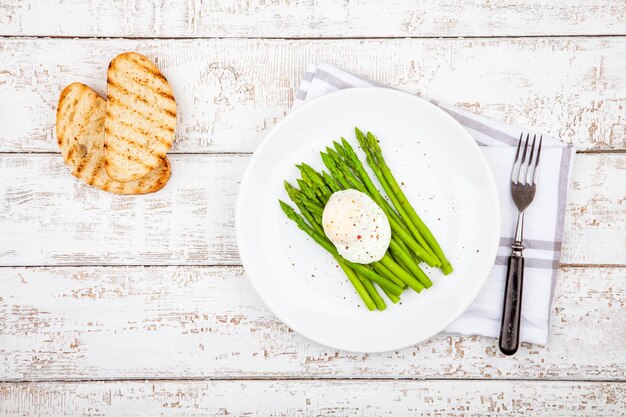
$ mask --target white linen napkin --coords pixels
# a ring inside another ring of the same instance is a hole
[[[544,135],[537,193],[534,201],[526,213],[524,233],[524,245],[525,268],[520,341],[544,345],[548,342],[550,313],[557,273],[559,269],[566,200],[572,160],[575,150],[572,146]],[[473,304],[452,324],[443,332],[494,337],[499,337],[508,257],[511,251],[517,212],[511,197],[509,179],[515,152],[522,129],[504,124],[431,100],[435,104],[447,112],[463,125],[480,146],[493,172],[500,197],[502,221],[500,245],[494,266],[484,286]],[[323,95],[340,89],[356,87],[391,87],[367,80],[326,64],[309,66],[295,98],[294,107]]]

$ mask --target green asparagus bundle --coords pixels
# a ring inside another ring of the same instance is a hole
[[[318,172],[307,164],[297,165],[301,175],[297,182],[299,189],[285,181],[285,188],[289,197],[299,210],[299,214],[285,202],[280,201],[281,208],[296,225],[333,256],[369,310],[384,310],[387,305],[376,289],[377,285],[393,303],[397,303],[402,292],[409,287],[418,293],[432,285],[431,281],[419,266],[421,261],[432,267],[439,267],[446,275],[453,271],[451,266],[433,235],[417,214],[398,185],[385,161],[380,147],[374,135],[369,132],[365,135],[355,127],[356,137],[366,156],[366,160],[391,202],[387,201],[375,186],[351,145],[343,137],[340,142],[333,142],[334,147],[320,153],[327,171]],[[368,195],[382,210],[389,221],[392,233],[389,247],[386,254],[379,261],[366,265],[351,262],[343,258],[325,234],[322,225],[322,217],[325,205],[335,191],[355,189]]]
[[[366,137],[358,128],[355,128],[357,139],[367,155],[367,160],[382,186],[401,216],[409,227],[411,232],[426,249],[438,258],[442,272],[447,275],[454,271],[434,236],[418,215],[407,199],[404,193],[398,184],[386,163],[383,157],[378,141],[372,133],[368,132]]]

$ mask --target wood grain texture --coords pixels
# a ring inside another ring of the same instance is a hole
[[[626,380],[626,351],[620,348],[626,337],[626,268],[564,268],[559,275],[552,312],[550,339],[547,347],[523,344],[515,357],[505,357],[499,353],[496,339],[441,335],[411,348],[383,354],[359,354],[335,351],[312,342],[292,331],[270,312],[256,294],[241,267],[58,267],[54,268],[0,268],[0,378],[5,381],[76,379],[179,378],[299,378],[322,377],[345,378],[450,378]]]
[[[578,35],[626,34],[626,6],[622,0],[574,0],[556,3],[550,0],[532,0],[521,2],[513,0],[497,1],[470,0],[461,2],[438,0],[415,1],[409,0],[397,0],[385,1],[382,14],[380,4],[370,1],[297,0],[277,1],[249,0],[225,0],[173,2],[144,0],[111,1],[83,1],[9,0],[0,5],[0,35],[16,36],[180,37],[346,37],[471,36]]]
[[[3,174],[3,180],[0,184],[0,230],[4,231],[0,243],[0,265],[127,264],[239,264],[234,232],[235,204],[239,181],[250,155],[173,155],[169,158],[173,166],[169,183],[158,193],[142,196],[114,196],[81,183],[71,176],[60,155],[0,155],[0,170]]]
[[[170,155],[172,174],[167,186],[157,193],[145,196],[114,196],[82,184],[71,176],[60,155],[0,155],[0,170],[4,177],[0,184],[0,265],[14,266],[73,265],[236,265],[240,263],[234,232],[234,217],[237,192],[249,155]],[[567,210],[562,263],[626,265],[626,208],[623,203],[626,197],[626,190],[618,179],[624,177],[626,170],[625,160],[621,154],[579,154],[574,162],[574,171],[569,205]]]
[[[626,4],[623,0],[499,1],[389,0],[382,9],[378,2],[315,0],[190,0],[176,4],[162,0],[88,1],[7,0],[0,3],[0,36],[58,36],[66,39],[0,39],[0,154],[0,267],[0,298],[0,416],[135,416],[176,415],[353,416],[422,415],[617,416],[626,410],[626,308],[626,173],[626,81]],[[580,150],[618,153],[577,155],[565,223],[563,258],[551,313],[549,346],[523,344],[515,358],[502,357],[493,338],[440,335],[414,347],[384,354],[354,354],[327,349],[294,333],[267,309],[253,290],[241,266],[234,237],[234,209],[238,183],[250,156],[269,129],[291,109],[294,93],[308,63],[331,63],[363,76],[490,117],[537,130],[576,145]],[[85,186],[72,178],[59,155],[27,155],[31,152],[55,153],[54,114],[59,92],[67,84],[79,80],[106,94],[106,69],[111,57],[128,50],[143,52],[156,61],[171,82],[179,105],[177,137],[172,156],[172,180],[161,193],[139,197],[113,196]],[[73,37],[131,37],[137,39],[68,39]]]
[[[112,58],[122,51],[138,50],[156,61],[172,85],[178,104],[177,140],[171,152],[196,153],[219,152],[252,152],[269,129],[286,114],[292,105],[294,93],[309,63],[328,62],[374,80],[510,123],[540,131],[574,144],[581,150],[626,150],[626,78],[622,75],[626,64],[626,38],[612,38],[432,39],[370,40],[139,40],[5,39],[0,41],[0,98],[0,115],[12,123],[0,123],[0,152],[55,152],[56,148],[53,130],[55,106],[61,89],[70,82],[83,82],[102,94],[106,94],[106,68]]]
[[[613,264],[626,265],[626,154],[620,154],[591,156],[579,154],[575,156],[564,226],[564,242],[562,262],[588,264]],[[616,250],[612,250],[610,245],[614,246]]]
[[[418,416],[497,416],[572,416],[591,415],[599,417],[620,415],[626,406],[626,384],[596,383],[549,382],[401,381],[323,381],[159,381],[56,384],[52,383],[35,384],[0,385],[0,413],[5,417],[30,416],[125,416],[129,417],[174,415],[179,416],[281,416],[351,416],[375,417],[405,415]]]

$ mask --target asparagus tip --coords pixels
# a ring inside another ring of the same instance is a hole
[[[367,132],[367,139],[369,144],[376,153],[380,153],[382,152],[380,146],[378,142],[378,140],[374,134],[370,132]]]
[[[347,157],[347,159],[353,160],[354,159],[358,159],[358,157],[355,152],[353,148],[348,141],[344,138],[342,138],[342,145],[343,145],[342,149],[344,153]]]
[[[288,204],[283,201],[279,199],[279,203],[281,207],[281,208],[289,218],[291,218],[291,214],[293,211],[293,210]]]

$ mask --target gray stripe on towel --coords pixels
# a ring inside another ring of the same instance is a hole
[[[352,88],[354,86],[330,73],[324,70],[318,69],[315,74],[315,77],[338,89]]]
[[[531,239],[524,239],[523,243],[526,248],[531,249],[551,251],[560,252],[562,247],[562,242],[558,241],[539,240]],[[500,246],[509,247],[514,243],[514,238],[502,237],[500,239]]]
[[[308,93],[308,90],[304,90],[298,89],[296,91],[296,99],[303,100],[303,101],[305,100]]]
[[[559,176],[557,209],[557,215],[555,233],[555,240],[559,240],[562,239],[566,206],[566,199],[572,152],[571,145],[566,147],[562,148],[561,160]],[[551,279],[550,302],[550,312],[552,309],[552,305],[554,298],[558,268],[554,268]],[[560,262],[560,255],[558,259]]]
[[[307,71],[304,76],[303,79],[304,81],[308,81],[308,82],[312,81],[314,77],[314,73],[309,71]]]
[[[524,258],[524,263],[525,267],[531,268],[542,269],[552,269],[558,271],[560,263],[559,260],[555,260],[532,258]],[[509,256],[497,256],[495,261],[495,265],[508,265]]]
[[[499,130],[496,129],[478,120],[470,118],[454,111],[444,107],[440,107],[454,118],[461,124],[466,127],[473,129],[486,135],[496,140],[513,146],[517,146],[519,139]]]

